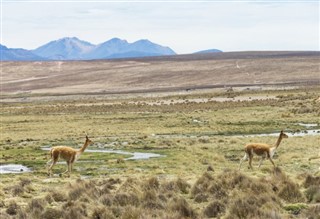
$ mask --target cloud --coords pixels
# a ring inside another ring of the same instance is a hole
[[[130,42],[140,39],[145,38],[163,45],[169,46],[179,53],[187,53],[204,49],[217,48],[225,51],[248,50],[319,50],[319,2],[278,2],[270,1],[256,2],[252,1],[246,2],[225,1],[213,2],[154,2],[150,3],[140,2],[110,2],[106,3],[88,2],[80,2],[61,3],[51,3],[47,2],[37,3],[4,2],[2,17],[3,43],[9,47],[21,47],[33,49],[51,40],[67,36],[76,36],[84,40],[97,44],[114,37],[126,39]]]

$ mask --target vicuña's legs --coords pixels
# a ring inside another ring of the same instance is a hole
[[[253,155],[251,153],[249,156],[249,165],[252,170],[253,170],[252,163]]]
[[[52,169],[54,165],[55,165],[57,161],[56,160],[52,160],[52,162],[48,169],[48,175],[51,176],[52,174]]]
[[[262,164],[264,160],[264,157],[261,157],[258,168],[260,168],[260,167]]]
[[[247,160],[248,157],[246,152],[244,156],[240,161],[239,170],[241,169],[241,164],[242,166],[243,161]]]
[[[72,163],[69,161],[67,161],[67,167],[66,171],[63,172],[59,174],[61,176],[65,174],[67,174],[69,177],[72,169]]]
[[[268,153],[268,158],[275,168],[275,165],[269,154]]]

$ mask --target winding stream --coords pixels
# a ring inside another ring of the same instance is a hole
[[[25,166],[18,164],[3,164],[5,165],[0,165],[0,174],[15,173],[21,173],[29,172],[33,171],[29,168]]]
[[[162,157],[163,155],[158,154],[154,153],[135,152],[129,152],[120,150],[106,149],[89,149],[85,150],[85,152],[98,153],[110,153],[126,155],[128,155],[132,156],[123,160],[140,160],[154,158]],[[43,147],[42,150],[48,151],[52,148],[47,147]]]
[[[164,156],[159,154],[154,153],[134,152],[128,152],[120,150],[104,149],[87,149],[86,152],[97,153],[111,153],[118,154],[127,155],[131,156],[123,160],[144,160],[152,158],[156,158]],[[18,164],[3,164],[5,165],[0,165],[0,174],[17,173],[21,173],[29,172],[33,171],[29,168],[25,166]],[[42,150],[48,151],[52,148],[47,147],[43,147]],[[66,163],[64,162],[57,162],[60,163]]]

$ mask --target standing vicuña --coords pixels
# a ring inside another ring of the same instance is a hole
[[[278,139],[275,145],[276,146],[271,147],[270,145],[262,143],[251,143],[246,145],[245,148],[245,154],[243,158],[241,159],[239,169],[241,168],[242,162],[248,158],[249,158],[249,164],[251,169],[253,169],[252,166],[252,159],[254,154],[261,156],[261,161],[260,159],[259,167],[260,167],[264,159],[267,157],[273,165],[274,166],[275,166],[274,161],[273,163],[272,158],[276,150],[280,144],[282,139],[284,138],[288,138],[288,136],[282,131],[281,131]]]
[[[48,169],[48,175],[50,175],[51,177],[53,167],[59,159],[60,157],[67,161],[67,165],[68,167],[66,171],[61,174],[69,173],[68,174],[69,177],[72,170],[72,166],[73,164],[80,156],[90,144],[94,144],[93,143],[86,135],[86,140],[83,146],[79,149],[78,150],[70,147],[64,146],[57,146],[53,147],[50,151],[51,160],[47,162],[48,166],[50,162],[52,162],[49,168]]]

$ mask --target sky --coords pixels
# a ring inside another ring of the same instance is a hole
[[[34,49],[50,41],[66,37],[76,37],[94,44],[98,44],[115,37],[126,40],[130,43],[142,39],[147,39],[155,43],[169,47],[179,54],[191,53],[208,49],[219,49],[223,51],[297,50],[320,50],[319,43],[319,29],[320,23],[319,18],[320,4],[319,0],[305,0],[300,1],[280,0],[276,1],[268,0],[261,1],[219,0],[192,0],[187,1],[179,0],[175,1],[143,0],[137,1],[133,0],[121,1],[101,0],[97,1],[57,0],[30,1],[26,0],[1,0],[1,44],[11,48]]]

